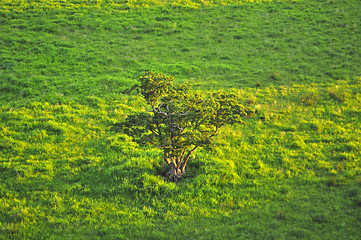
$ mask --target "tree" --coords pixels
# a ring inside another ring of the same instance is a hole
[[[150,144],[162,149],[164,162],[169,165],[168,177],[173,180],[181,178],[184,173],[188,161],[192,153],[198,148],[210,145],[212,139],[219,131],[222,126],[245,122],[241,118],[255,114],[253,110],[238,103],[236,95],[231,93],[227,93],[222,91],[214,92],[207,96],[200,92],[190,91],[190,86],[186,84],[173,85],[174,78],[160,73],[156,73],[149,71],[140,77],[140,84],[133,86],[132,89],[137,88],[150,107],[149,112],[143,112],[127,116],[125,121],[119,124],[125,134],[132,136],[134,141],[141,145],[146,145]]]

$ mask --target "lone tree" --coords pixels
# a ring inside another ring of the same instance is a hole
[[[190,92],[190,86],[185,84],[177,85],[173,85],[174,78],[160,73],[156,73],[149,71],[140,77],[140,84],[134,86],[130,89],[136,90],[136,87],[143,97],[150,106],[150,111],[129,115],[124,122],[118,124],[126,134],[132,136],[134,141],[141,145],[151,144],[163,150],[163,158],[165,162],[169,167],[168,175],[169,179],[174,180],[181,178],[184,173],[188,161],[191,155],[197,148],[206,146],[211,144],[211,140],[218,132],[222,126],[245,122],[241,119],[254,114],[253,110],[238,103],[236,95],[224,92],[215,92],[207,96],[199,92]]]

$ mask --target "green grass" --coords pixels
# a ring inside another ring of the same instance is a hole
[[[351,79],[356,76],[360,76],[360,30],[358,26],[359,8],[356,1],[347,2],[308,1],[304,2],[278,2],[223,6],[195,10],[162,7],[130,10],[125,12],[107,9],[91,10],[85,8],[70,10],[53,10],[37,12],[9,13],[1,12],[1,70],[3,82],[0,91],[2,100],[9,101],[18,98],[34,98],[50,101],[65,97],[75,98],[90,95],[112,98],[118,96],[119,90],[127,86],[145,70],[151,69],[173,75],[180,80],[190,80],[202,89],[237,88],[288,84],[289,83],[311,83],[334,82],[340,79]]]
[[[180,1],[173,5],[165,1],[142,1],[132,5],[120,1],[84,4],[80,1],[64,1],[61,9],[52,1],[40,1],[37,7],[2,1],[0,7],[0,239],[298,239],[360,239],[361,219],[361,67],[359,14],[361,7],[357,0],[345,1],[283,1],[222,5],[217,1]],[[197,151],[188,164],[188,178],[178,183],[169,182],[160,175],[164,169],[159,150],[139,148],[128,136],[113,131],[111,127],[132,112],[146,110],[143,100],[135,95],[124,95],[120,92],[131,86],[142,73],[149,69],[173,75],[179,81],[190,80],[196,89],[207,92],[222,88],[237,93],[241,101],[256,109],[258,114],[246,126],[225,127],[215,139],[215,145],[210,149]],[[143,2],[151,7],[141,7]]]

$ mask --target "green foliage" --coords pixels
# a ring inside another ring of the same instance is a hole
[[[118,124],[125,133],[133,137],[135,141],[141,144],[151,144],[158,147],[163,150],[164,160],[171,168],[169,172],[170,178],[180,178],[185,172],[185,168],[189,158],[194,151],[199,147],[206,147],[210,144],[212,139],[218,132],[221,127],[225,125],[230,125],[238,123],[244,123],[243,118],[255,114],[253,110],[238,103],[236,95],[230,93],[220,92],[214,92],[209,97],[199,92],[194,93],[189,91],[190,87],[184,84],[177,86],[172,85],[174,78],[161,73],[147,72],[141,77],[139,86],[142,96],[150,106],[150,111],[128,116],[125,122]]]
[[[182,88],[184,88],[183,92],[189,90],[185,87],[187,86],[182,86],[175,90],[172,84],[174,80],[173,76],[168,76],[164,75],[161,73],[155,74],[152,72],[147,72],[144,76],[140,77],[140,85],[141,93],[144,98],[150,106],[155,106],[159,100],[167,95],[168,96],[174,94],[179,94],[179,97],[178,95],[174,96],[176,99],[180,97],[181,94],[177,92],[177,90],[182,92]]]

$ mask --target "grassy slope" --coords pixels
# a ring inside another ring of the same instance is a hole
[[[150,69],[166,72],[181,80],[190,79],[202,89],[219,88],[277,85],[293,82],[298,83],[315,83],[328,82],[360,76],[360,30],[358,25],[359,9],[357,2],[338,2],[333,3],[312,1],[300,3],[274,3],[252,4],[196,9],[157,8],[153,10],[142,9],[125,12],[103,10],[56,10],[44,12],[2,13],[1,22],[1,56],[2,60],[1,71],[6,84],[1,85],[1,100],[13,100],[20,97],[29,98],[47,96],[47,101],[58,96],[81,97],[87,95],[105,96],[109,97],[117,93],[145,70]]]
[[[0,238],[108,238],[144,238],[148,239],[183,238],[209,239],[216,238],[261,239],[360,239],[361,217],[360,119],[361,113],[360,51],[359,2],[355,1],[313,1],[262,3],[195,9],[191,8],[159,7],[124,10],[83,8],[64,10],[34,11],[1,13],[0,96]],[[205,91],[224,87],[239,93],[240,99],[256,108],[260,114],[246,126],[223,129],[212,151],[199,151],[189,164],[190,178],[176,184],[168,182],[158,175],[162,168],[157,150],[137,148],[126,135],[112,133],[111,126],[130,112],[144,109],[144,103],[135,96],[126,96],[119,94],[146,69],[160,70],[173,75],[180,80],[190,79],[197,88]]]

